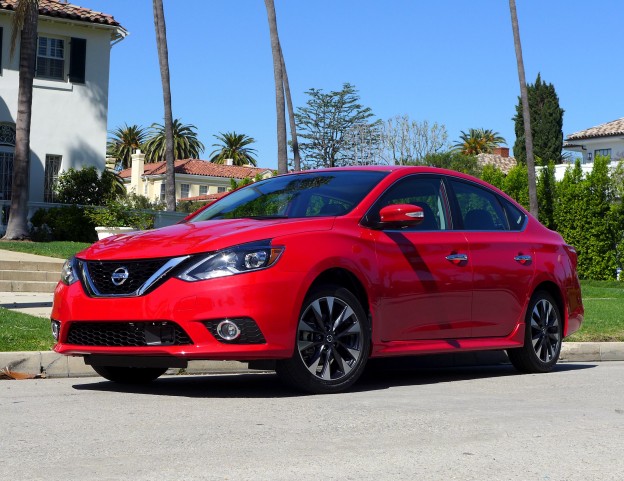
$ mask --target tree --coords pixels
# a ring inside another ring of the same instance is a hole
[[[144,128],[137,125],[133,125],[129,126],[125,123],[124,127],[119,127],[111,132],[107,145],[107,155],[116,159],[119,166],[123,169],[131,166],[131,155],[138,149],[142,149],[147,136],[147,132]]]
[[[549,162],[548,164],[542,167],[539,173],[539,181],[537,184],[537,188],[539,212],[539,219],[541,223],[550,229],[556,230],[556,225],[554,219],[554,208],[556,201],[556,189],[555,166],[554,162]]]
[[[301,165],[300,152],[298,142],[294,112],[288,77],[282,50],[280,45],[281,62],[284,86],[284,90],[291,134],[291,147],[293,154],[293,166],[295,171],[301,171]]]
[[[482,172],[475,155],[463,154],[465,153],[454,151],[427,154],[418,165],[423,165],[453,170],[475,176],[479,177]]]
[[[113,201],[126,196],[125,188],[123,184],[123,180],[115,173],[105,170],[100,174],[94,166],[78,169],[71,168],[60,174],[55,189],[56,196],[59,203],[68,204],[91,205],[103,205],[109,201]]]
[[[349,157],[351,158],[350,165],[374,165],[379,163],[381,159],[382,142],[381,121],[370,123],[361,123],[353,125],[344,135],[346,149],[350,152]]]
[[[438,153],[447,145],[448,134],[444,125],[440,125],[436,122],[430,125],[427,120],[421,122],[414,120],[410,120],[407,114],[389,119],[383,124],[381,135],[382,145],[381,158],[385,163],[393,165],[402,165],[410,163],[420,164],[427,155]]]
[[[275,8],[273,0],[265,0],[265,4],[269,24],[275,84],[277,125],[278,168],[280,174],[288,172],[288,164],[286,142],[285,102],[284,93],[283,59],[278,35]]]
[[[358,92],[352,84],[344,83],[341,91],[333,91],[326,93],[319,89],[312,88],[305,93],[309,96],[305,107],[299,107],[295,115],[299,136],[306,140],[298,145],[304,155],[303,162],[307,168],[316,167],[331,167],[343,165],[348,165],[353,162],[352,151],[348,146],[346,134],[356,125],[365,124],[373,115],[371,109],[360,104]]]
[[[198,140],[195,126],[191,124],[182,124],[179,119],[175,119],[172,124],[173,146],[173,160],[193,158],[198,159],[205,146]],[[166,126],[158,123],[153,123],[148,138],[144,145],[145,150],[146,160],[149,163],[166,160]]]
[[[513,34],[521,96],[523,120],[524,121],[525,144],[530,210],[531,214],[538,219],[538,205],[536,183],[535,168],[530,113],[522,52],[515,0],[509,0]]]
[[[16,137],[13,170],[11,203],[9,217],[4,239],[9,240],[23,240],[29,238],[28,219],[29,178],[30,164],[30,134],[32,110],[33,86],[33,80],[35,73],[37,32],[39,5],[38,0],[18,0],[15,6],[15,12],[13,19],[11,42],[11,57],[14,55],[18,33],[20,37],[19,74],[18,95],[18,111],[16,121]]]
[[[224,164],[227,159],[232,159],[234,165],[251,165],[256,166],[257,162],[254,157],[256,150],[247,146],[255,142],[255,139],[244,134],[238,134],[235,132],[226,132],[214,136],[222,143],[213,144],[217,149],[212,152],[210,161],[219,164]]]
[[[468,155],[476,155],[482,153],[491,153],[493,149],[501,144],[506,144],[505,139],[500,134],[489,129],[475,129],[471,128],[467,134],[463,131],[461,131],[460,140],[453,145],[453,150]]]
[[[173,120],[171,101],[171,95],[167,40],[166,33],[166,27],[162,0],[153,0],[154,21],[163,93],[164,113],[164,156],[166,163],[166,191],[165,191],[167,211],[175,211],[176,202],[175,195],[174,147]]]
[[[534,157],[540,161],[542,165],[546,165],[550,162],[561,163],[562,159],[563,133],[562,129],[564,111],[559,105],[559,99],[553,85],[543,82],[539,72],[535,84],[527,86]],[[521,100],[519,97],[514,118],[516,139],[513,149],[514,156],[518,162],[526,162],[526,154],[523,113]]]

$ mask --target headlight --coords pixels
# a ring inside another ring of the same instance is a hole
[[[260,243],[245,244],[198,257],[192,265],[176,276],[180,279],[191,282],[216,278],[265,269],[276,263],[283,251],[284,247],[269,245],[268,241]]]
[[[78,280],[78,275],[76,269],[76,261],[75,257],[70,257],[72,258],[67,259],[64,264],[61,271],[61,280],[64,284],[68,285],[72,284]]]

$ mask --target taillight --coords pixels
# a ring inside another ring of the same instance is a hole
[[[572,246],[570,245],[564,244],[564,248],[565,248],[568,254],[574,269],[577,269],[577,263],[578,257],[576,249]]]

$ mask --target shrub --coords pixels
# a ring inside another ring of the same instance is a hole
[[[71,168],[60,174],[55,188],[56,198],[57,202],[67,204],[94,205],[102,205],[109,201],[115,200],[125,195],[125,189],[122,181],[117,174],[106,170],[100,175],[96,167],[91,166],[79,170]]]
[[[97,240],[97,235],[95,231],[95,226],[85,213],[85,209],[75,205],[47,209],[40,209],[34,213],[30,221],[32,225],[31,238],[36,241],[65,241],[84,242],[91,243]]]
[[[93,222],[95,226],[112,227],[132,227],[141,230],[153,228],[154,224],[154,214],[145,209],[155,210],[159,210],[160,205],[151,204],[147,198],[133,194],[127,196],[118,200],[108,200],[105,205],[101,207],[97,206],[86,208],[86,216]]]

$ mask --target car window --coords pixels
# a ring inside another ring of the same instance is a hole
[[[452,180],[450,182],[457,201],[461,216],[464,230],[469,230],[484,231],[509,230],[509,226],[507,222],[507,217],[496,195],[489,191],[474,184]]]
[[[511,231],[518,231],[522,230],[525,224],[526,219],[526,215],[519,209],[510,202],[505,199],[501,199],[504,208],[506,213],[509,226]]]
[[[391,186],[378,200],[367,215],[367,224],[372,225],[378,224],[380,220],[379,210],[388,205],[399,204],[409,204],[416,205],[422,208],[425,214],[424,219],[420,224],[404,228],[401,230],[418,231],[443,230],[450,229],[446,212],[443,185],[439,177],[419,176],[410,176],[400,180]]]

